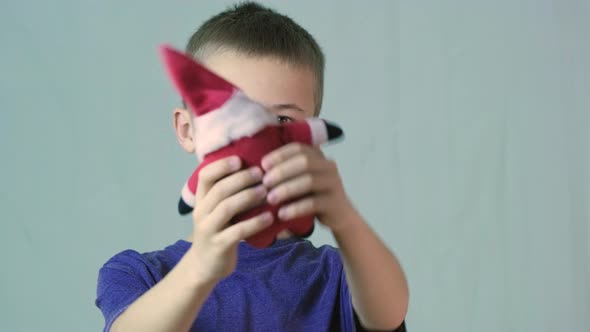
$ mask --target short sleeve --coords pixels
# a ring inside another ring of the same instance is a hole
[[[355,329],[355,331],[362,332],[369,331],[369,330],[362,326],[360,322],[360,320],[357,313],[356,313],[353,308],[354,315]],[[397,328],[394,330],[382,330],[377,331],[375,330],[371,330],[374,332],[380,332],[378,331],[387,332],[407,332],[405,325],[405,321],[403,321],[401,325]]]
[[[146,260],[138,252],[131,250],[126,250],[114,256],[105,263],[100,269],[98,275],[97,290],[95,304],[101,311],[105,320],[104,332],[108,332],[116,319],[138,298],[152,287],[155,283],[149,271]]]
[[[340,295],[339,297],[340,301],[339,305],[340,311],[340,325],[343,331],[355,331],[355,323],[354,319],[352,302],[352,298],[349,290],[344,271],[343,266],[341,271],[340,290]]]

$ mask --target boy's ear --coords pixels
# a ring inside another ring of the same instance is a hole
[[[175,108],[173,111],[173,125],[176,134],[177,140],[181,146],[186,152],[191,153],[195,153],[194,131],[193,124],[191,118],[191,113],[187,109],[179,108]]]

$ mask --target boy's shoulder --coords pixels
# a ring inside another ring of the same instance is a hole
[[[310,265],[320,266],[332,270],[338,270],[342,268],[342,263],[339,248],[326,244],[317,247],[310,240],[298,238],[288,238],[290,239],[277,240],[272,247],[264,249],[253,248],[242,241],[238,248],[238,269],[248,270],[273,262],[280,256],[289,257],[287,264],[299,268]],[[132,249],[125,249],[115,254],[106,261],[99,270],[101,274],[115,272],[144,277],[141,279],[148,279],[150,284],[155,284],[165,276],[180,260],[190,247],[191,243],[184,240],[177,241],[161,249],[150,251],[140,251]]]
[[[133,249],[126,249],[119,252],[110,257],[103,265],[100,270],[111,269],[118,270],[122,272],[133,273],[144,270],[152,271],[165,272],[173,267],[188,249],[188,247],[181,245],[184,243],[180,240],[175,243],[167,246],[165,248],[151,251],[140,251]]]

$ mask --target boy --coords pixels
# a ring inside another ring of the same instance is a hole
[[[127,250],[112,257],[99,271],[96,303],[105,317],[105,331],[340,331],[369,330],[406,331],[403,323],[408,307],[408,289],[404,274],[395,257],[374,233],[348,200],[334,162],[324,158],[319,149],[291,143],[272,152],[263,159],[262,168],[242,169],[238,158],[230,157],[213,163],[202,169],[196,195],[196,206],[192,214],[194,229],[188,237],[158,251],[143,253]],[[268,107],[282,122],[299,120],[318,115],[322,99],[324,57],[313,37],[289,18],[254,3],[243,3],[214,16],[202,25],[189,41],[186,51],[209,68],[242,89],[249,97]],[[242,240],[270,225],[273,221],[271,216],[264,214],[234,225],[227,224],[233,216],[266,200],[274,204],[303,196],[281,210],[278,217],[285,220],[312,213],[317,215],[319,222],[331,229],[340,249],[325,245],[317,248],[307,240],[293,237],[284,230],[270,248],[261,249],[252,247]],[[190,111],[178,108],[172,114],[178,142],[188,153],[194,153],[193,128]]]

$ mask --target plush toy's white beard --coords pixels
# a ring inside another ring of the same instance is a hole
[[[244,137],[252,136],[268,125],[279,125],[278,119],[275,115],[268,111],[261,105],[253,101],[240,91],[235,89],[234,94],[219,108],[201,116],[194,117],[194,133],[197,158],[202,161],[206,154],[221,148],[227,145],[231,142]]]

